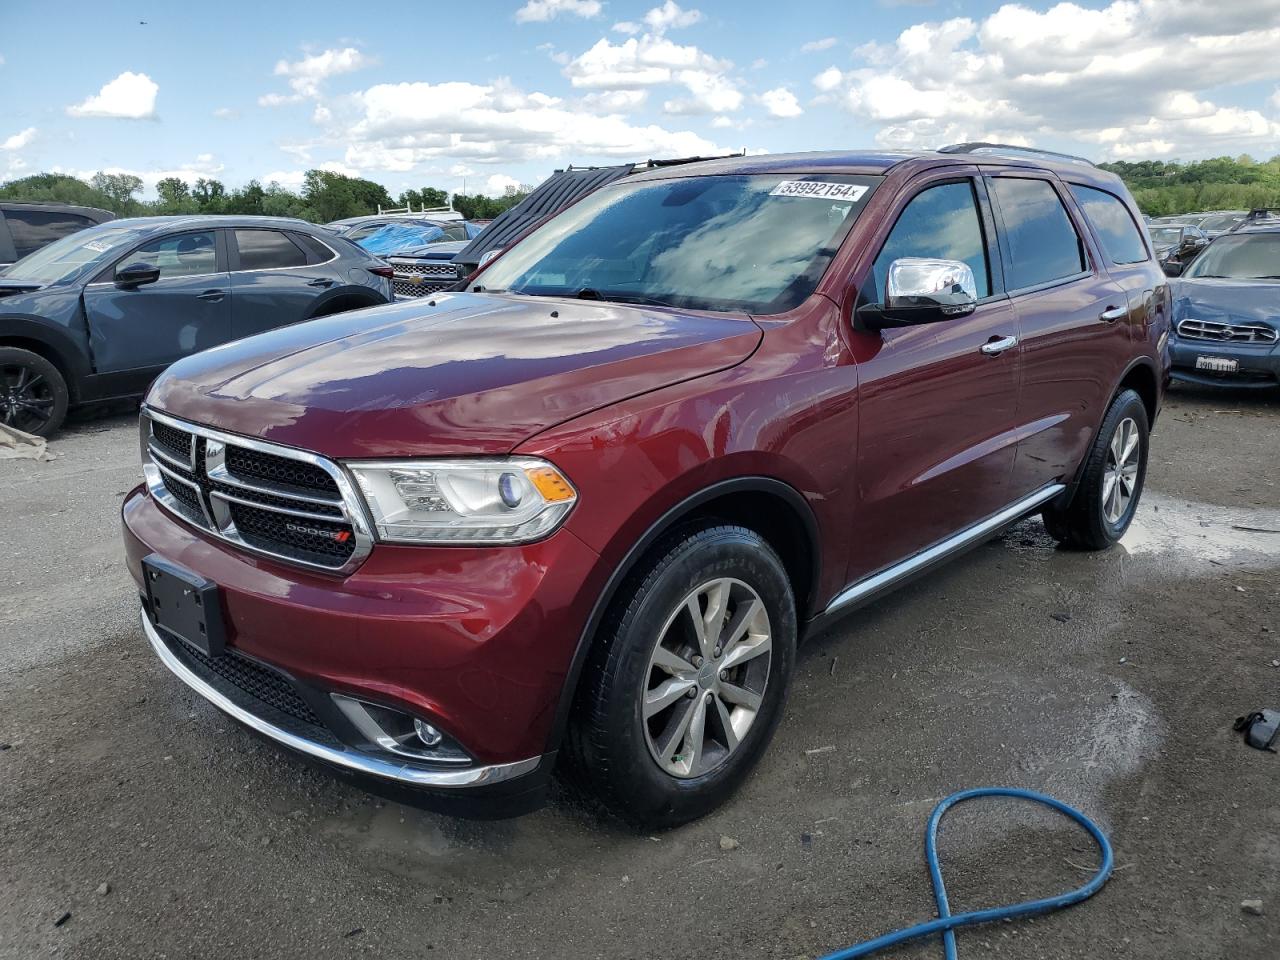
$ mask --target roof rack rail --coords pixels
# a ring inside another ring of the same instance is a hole
[[[1257,207],[1249,210],[1245,217],[1225,232],[1230,233],[1262,223],[1274,222],[1280,219],[1280,207]]]
[[[970,154],[985,150],[997,153],[1009,153],[1048,157],[1091,166],[1096,166],[1093,162],[1085,158],[1074,155],[1031,147],[989,142],[964,142],[941,147],[935,152],[953,154]]]
[[[667,167],[706,161],[739,157],[745,157],[746,153],[745,148],[740,151],[728,154],[712,156],[695,156],[680,158],[658,159],[649,159],[643,165],[639,164],[635,166],[650,169]]]
[[[436,213],[456,213],[452,206],[441,206],[428,208],[421,205],[418,210],[414,210],[411,203],[406,206],[385,208],[378,204],[377,215],[422,215]]]

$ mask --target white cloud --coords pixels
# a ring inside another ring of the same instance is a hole
[[[814,41],[808,42],[802,45],[801,52],[818,52],[827,50],[835,46],[838,41],[836,37],[827,37]]]
[[[603,38],[567,65],[564,71],[574,87],[595,90],[633,90],[668,85],[684,87],[687,95],[669,99],[662,104],[665,112],[675,114],[721,113],[739,109],[744,99],[736,81],[728,74],[733,64],[710,55],[693,45],[679,45],[659,35],[647,34],[617,44]]]
[[[518,189],[521,185],[519,180],[504,174],[495,174],[488,177],[486,181],[486,194],[497,197],[505,194],[508,188]]]
[[[600,0],[530,0],[514,14],[517,22],[545,22],[564,14],[588,19],[598,16],[603,8]]]
[[[795,95],[785,87],[780,87],[765,92],[759,96],[758,100],[770,115],[780,118],[790,118],[800,115],[803,111]]]
[[[273,171],[262,175],[259,179],[261,183],[266,184],[276,183],[288,189],[296,191],[301,188],[305,178],[306,169]],[[360,177],[360,170],[336,161],[330,161],[306,168],[309,169],[319,169],[337,173],[352,177]]]
[[[632,21],[621,21],[613,25],[612,30],[623,34],[632,35],[640,33],[643,29],[641,25]]]
[[[582,106],[593,113],[624,113],[633,111],[643,106],[648,97],[648,91],[644,89],[620,89],[599,91],[588,94],[582,98]]]
[[[259,97],[259,104],[267,107],[299,102],[304,99],[319,96],[323,82],[331,77],[351,73],[376,64],[376,60],[367,56],[353,46],[340,49],[329,49],[293,62],[282,59],[277,62],[273,71],[274,75],[287,78],[292,94],[271,93]]]
[[[1054,145],[1094,144],[1104,156],[1134,155],[1159,148],[1160,155],[1202,155],[1249,149],[1273,151],[1280,136],[1280,126],[1255,110],[1218,106],[1192,92],[1234,83],[1280,80],[1280,3],[1251,0],[1222,0],[1211,8],[1185,0],[1117,0],[1093,10],[1067,1],[1039,11],[1019,4],[1005,4],[983,20],[964,17],[916,23],[890,42],[864,44],[855,51],[866,65],[844,72],[832,67],[812,79],[817,90],[863,120],[881,124],[877,140],[886,146],[931,147],[951,140],[996,139]]]
[[[0,145],[0,150],[11,151],[15,151],[20,150],[29,145],[35,137],[37,133],[36,127],[28,127],[4,140]]]
[[[521,91],[504,79],[485,85],[462,82],[379,84],[355,96],[360,116],[344,133],[346,163],[371,170],[407,172],[432,163],[508,163],[606,158],[632,159],[664,155],[680,156],[718,152],[721,147],[690,131],[674,131],[655,124],[634,125],[617,112],[598,116],[584,124],[582,107],[542,93]]]
[[[133,119],[153,119],[155,115],[155,104],[159,86],[146,74],[126,71],[104,85],[96,95],[91,95],[79,104],[68,107],[66,113],[76,117],[99,117]]]
[[[703,19],[702,12],[696,9],[684,10],[673,0],[665,0],[661,6],[650,9],[644,16],[644,20],[649,29],[655,33],[660,33],[673,28],[682,28],[694,25]]]
[[[237,109],[226,107],[218,107],[213,112],[213,117],[220,119],[238,119],[240,115]]]
[[[109,174],[126,174],[136,176],[143,181],[143,193],[154,195],[156,183],[161,179],[177,178],[192,184],[197,180],[203,178],[207,179],[216,178],[225,170],[225,165],[212,154],[204,153],[196,156],[191,162],[174,167],[161,169],[147,168],[132,168],[117,166],[93,169],[70,169],[57,166],[50,168],[49,172],[68,174],[87,181],[96,173],[101,172]]]

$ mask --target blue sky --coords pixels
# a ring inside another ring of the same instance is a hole
[[[235,186],[253,178],[297,186],[303,170],[318,166],[367,176],[396,191],[428,185],[497,193],[509,184],[538,182],[556,167],[743,149],[772,152],[850,147],[923,148],[966,139],[991,139],[1065,149],[1101,159],[1280,153],[1280,0],[1118,0],[1108,3],[962,3],[955,0],[809,0],[791,5],[747,0],[474,0],[470,3],[359,5],[348,2],[176,4],[140,0],[126,4],[0,0],[0,180],[53,169],[87,176],[98,170],[136,172],[149,186],[161,176],[215,177]]]

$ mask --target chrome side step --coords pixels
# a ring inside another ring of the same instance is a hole
[[[852,604],[884,591],[919,572],[981,541],[1060,494],[1066,489],[1064,484],[1056,483],[1045,487],[1016,502],[998,513],[898,563],[848,586],[831,601],[820,616],[824,617]]]

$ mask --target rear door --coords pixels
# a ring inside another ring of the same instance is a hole
[[[140,384],[177,359],[225,342],[231,338],[229,279],[221,230],[189,230],[147,240],[86,285],[83,297],[96,373],[106,374],[136,371]],[[112,279],[116,270],[134,263],[148,263],[160,269],[160,280],[134,289],[119,289]]]
[[[974,271],[980,303],[972,314],[943,322],[852,334],[859,375],[858,508],[855,515],[848,580],[852,582],[919,551],[999,511],[1010,502],[1009,481],[1014,458],[1020,353],[1017,315],[1004,294],[993,226],[980,179],[956,175],[953,168],[922,183],[891,215],[895,222],[882,246],[861,297],[864,302],[880,302],[889,263],[902,257],[927,257],[966,261]],[[997,344],[1007,345],[996,352],[983,352]]]
[[[307,262],[315,259],[285,231],[254,227],[228,230],[231,239],[232,329],[236,339],[301,321],[310,315],[317,299],[338,283],[329,267]]]
[[[1022,168],[995,168],[987,170],[987,184],[999,222],[1006,283],[1021,325],[1022,375],[1019,415],[1022,433],[1012,479],[1013,500],[1055,481],[1070,479],[1084,456],[1130,353],[1128,318],[1130,306],[1126,291],[1107,274],[1098,251],[1064,185],[1050,174]]]

